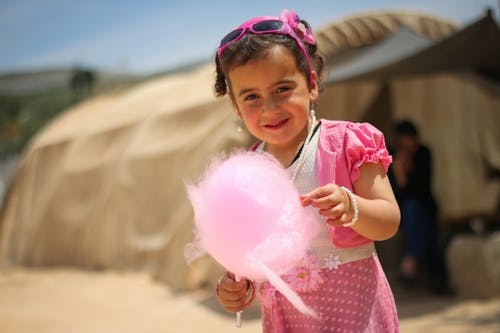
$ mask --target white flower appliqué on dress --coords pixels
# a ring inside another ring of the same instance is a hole
[[[340,259],[338,255],[334,255],[331,253],[326,257],[324,259],[324,267],[329,269],[329,270],[333,269],[337,269],[341,263]]]

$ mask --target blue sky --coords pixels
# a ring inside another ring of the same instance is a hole
[[[363,12],[386,9],[416,11],[438,16],[464,25],[482,16],[488,5],[493,9],[498,21],[499,1],[492,0],[305,0],[273,1],[269,0],[233,1],[222,0],[196,1],[189,0],[175,1],[144,0],[140,1],[92,0],[81,1],[59,0],[0,0],[0,72],[70,66],[78,64],[116,71],[124,70],[137,73],[152,73],[194,61],[211,57],[220,38],[248,18],[263,15],[278,15],[283,8],[294,10],[303,18],[309,21],[315,30],[330,22]]]

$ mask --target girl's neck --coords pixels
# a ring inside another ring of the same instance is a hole
[[[266,151],[275,157],[285,168],[289,167],[297,153],[300,147],[300,145],[296,146],[298,147],[282,148],[276,149],[276,150],[268,146],[265,150]]]

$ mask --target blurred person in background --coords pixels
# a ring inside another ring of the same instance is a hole
[[[439,245],[438,237],[437,216],[438,208],[432,193],[432,154],[429,148],[420,142],[419,134],[417,128],[411,121],[404,120],[395,124],[394,128],[392,153],[394,158],[390,176],[397,199],[400,206],[401,216],[401,229],[404,241],[404,252],[400,266],[400,278],[406,286],[415,286],[425,267],[430,275],[433,292],[442,293],[448,290],[446,268],[444,262],[443,252]]]

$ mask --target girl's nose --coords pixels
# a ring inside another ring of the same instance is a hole
[[[274,96],[269,96],[271,97],[266,98],[263,104],[262,112],[269,112],[276,111],[278,108],[278,102]]]

